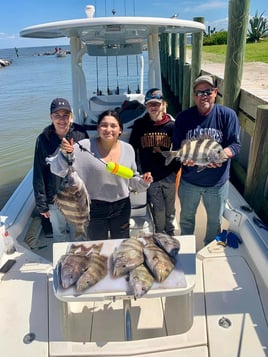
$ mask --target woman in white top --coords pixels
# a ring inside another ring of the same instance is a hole
[[[61,176],[65,176],[68,170],[68,162],[66,158],[67,154],[71,152],[73,157],[73,166],[85,184],[91,201],[90,208],[90,219],[88,229],[88,238],[91,240],[100,240],[107,239],[109,235],[112,239],[129,237],[129,224],[131,209],[129,194],[129,187],[138,192],[146,191],[153,179],[150,172],[146,173],[141,177],[137,171],[134,151],[131,145],[118,139],[124,129],[117,111],[105,111],[100,115],[97,128],[98,134],[98,138],[80,140],[77,144],[63,138],[60,152],[55,156],[51,162],[51,171],[55,174]],[[107,162],[113,162],[128,167],[134,172],[134,176],[129,179],[113,174],[106,169]]]

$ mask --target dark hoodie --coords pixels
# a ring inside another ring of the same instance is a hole
[[[62,178],[51,173],[50,169],[50,165],[46,163],[46,158],[50,156],[54,156],[60,148],[61,140],[56,133],[53,124],[51,124],[43,130],[43,132],[37,137],[35,147],[33,170],[33,186],[37,209],[40,214],[48,211],[48,204],[53,203],[54,197],[59,188]],[[75,142],[88,137],[86,130],[81,126],[75,123],[73,123],[69,133],[69,138],[73,138]]]
[[[158,181],[168,176],[172,173],[178,171],[180,164],[174,160],[167,166],[165,164],[165,159],[160,151],[169,151],[171,146],[172,141],[174,122],[170,115],[164,113],[163,120],[155,122],[151,119],[148,113],[145,116],[136,120],[133,126],[129,141],[135,150],[137,162],[142,173],[151,172],[154,182]]]

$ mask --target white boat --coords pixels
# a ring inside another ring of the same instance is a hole
[[[66,51],[60,49],[58,50],[57,50],[55,54],[57,58],[58,57],[59,58],[66,57],[67,54]]]
[[[109,280],[103,285],[78,296],[71,290],[64,293],[59,289],[54,269],[59,258],[66,250],[68,243],[53,243],[52,239],[46,238],[41,226],[39,217],[33,214],[35,206],[32,185],[32,171],[30,171],[0,213],[0,263],[2,267],[8,261],[7,271],[1,273],[0,290],[0,340],[1,350],[5,357],[70,356],[177,356],[218,356],[268,356],[268,277],[268,238],[267,229],[232,185],[224,214],[226,227],[241,238],[242,242],[237,249],[218,245],[214,242],[196,251],[203,226],[204,217],[201,211],[195,236],[177,236],[181,244],[178,268],[166,285],[155,286],[142,298],[136,300],[126,292],[124,279],[117,284]],[[95,18],[91,14],[88,18],[51,23],[28,27],[21,32],[22,37],[48,38],[70,37],[73,86],[73,105],[77,122],[88,125],[89,132],[94,129],[99,112],[125,104],[142,103],[144,96],[144,65],[141,57],[140,65],[141,73],[138,93],[130,93],[126,84],[126,90],[88,98],[85,77],[82,68],[82,57],[86,52],[90,55],[117,56],[141,55],[144,42],[148,47],[149,69],[147,87],[161,87],[160,63],[158,52],[158,33],[171,33],[203,31],[205,27],[200,23],[185,20],[141,17],[117,17]],[[132,232],[136,235],[152,229],[144,195],[132,197]],[[143,113],[134,111],[125,122],[125,140],[135,118]],[[110,253],[117,241],[106,241],[105,247]],[[94,8],[87,6],[87,13]],[[17,250],[11,254],[13,245]]]

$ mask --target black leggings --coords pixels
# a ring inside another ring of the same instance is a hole
[[[90,220],[88,228],[88,238],[91,240],[103,240],[108,239],[110,231],[110,238],[112,239],[129,238],[129,224],[131,209],[130,198],[128,197],[118,201],[113,202],[109,202],[97,200],[91,200],[90,211]]]

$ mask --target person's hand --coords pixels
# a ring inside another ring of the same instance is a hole
[[[73,142],[74,144],[74,140],[72,137],[69,142],[66,138],[63,138],[61,144],[61,149],[64,155],[65,154],[71,153],[74,151]]]
[[[222,163],[211,163],[206,166],[208,168],[215,168],[223,166],[222,165]]]
[[[143,179],[145,183],[151,183],[153,182],[153,178],[151,174],[151,172],[147,172],[143,174]]]
[[[192,160],[185,160],[181,163],[186,166],[192,166],[190,167],[195,166],[195,162]]]
[[[48,211],[46,212],[40,213],[43,217],[48,218],[50,217],[50,212]]]

